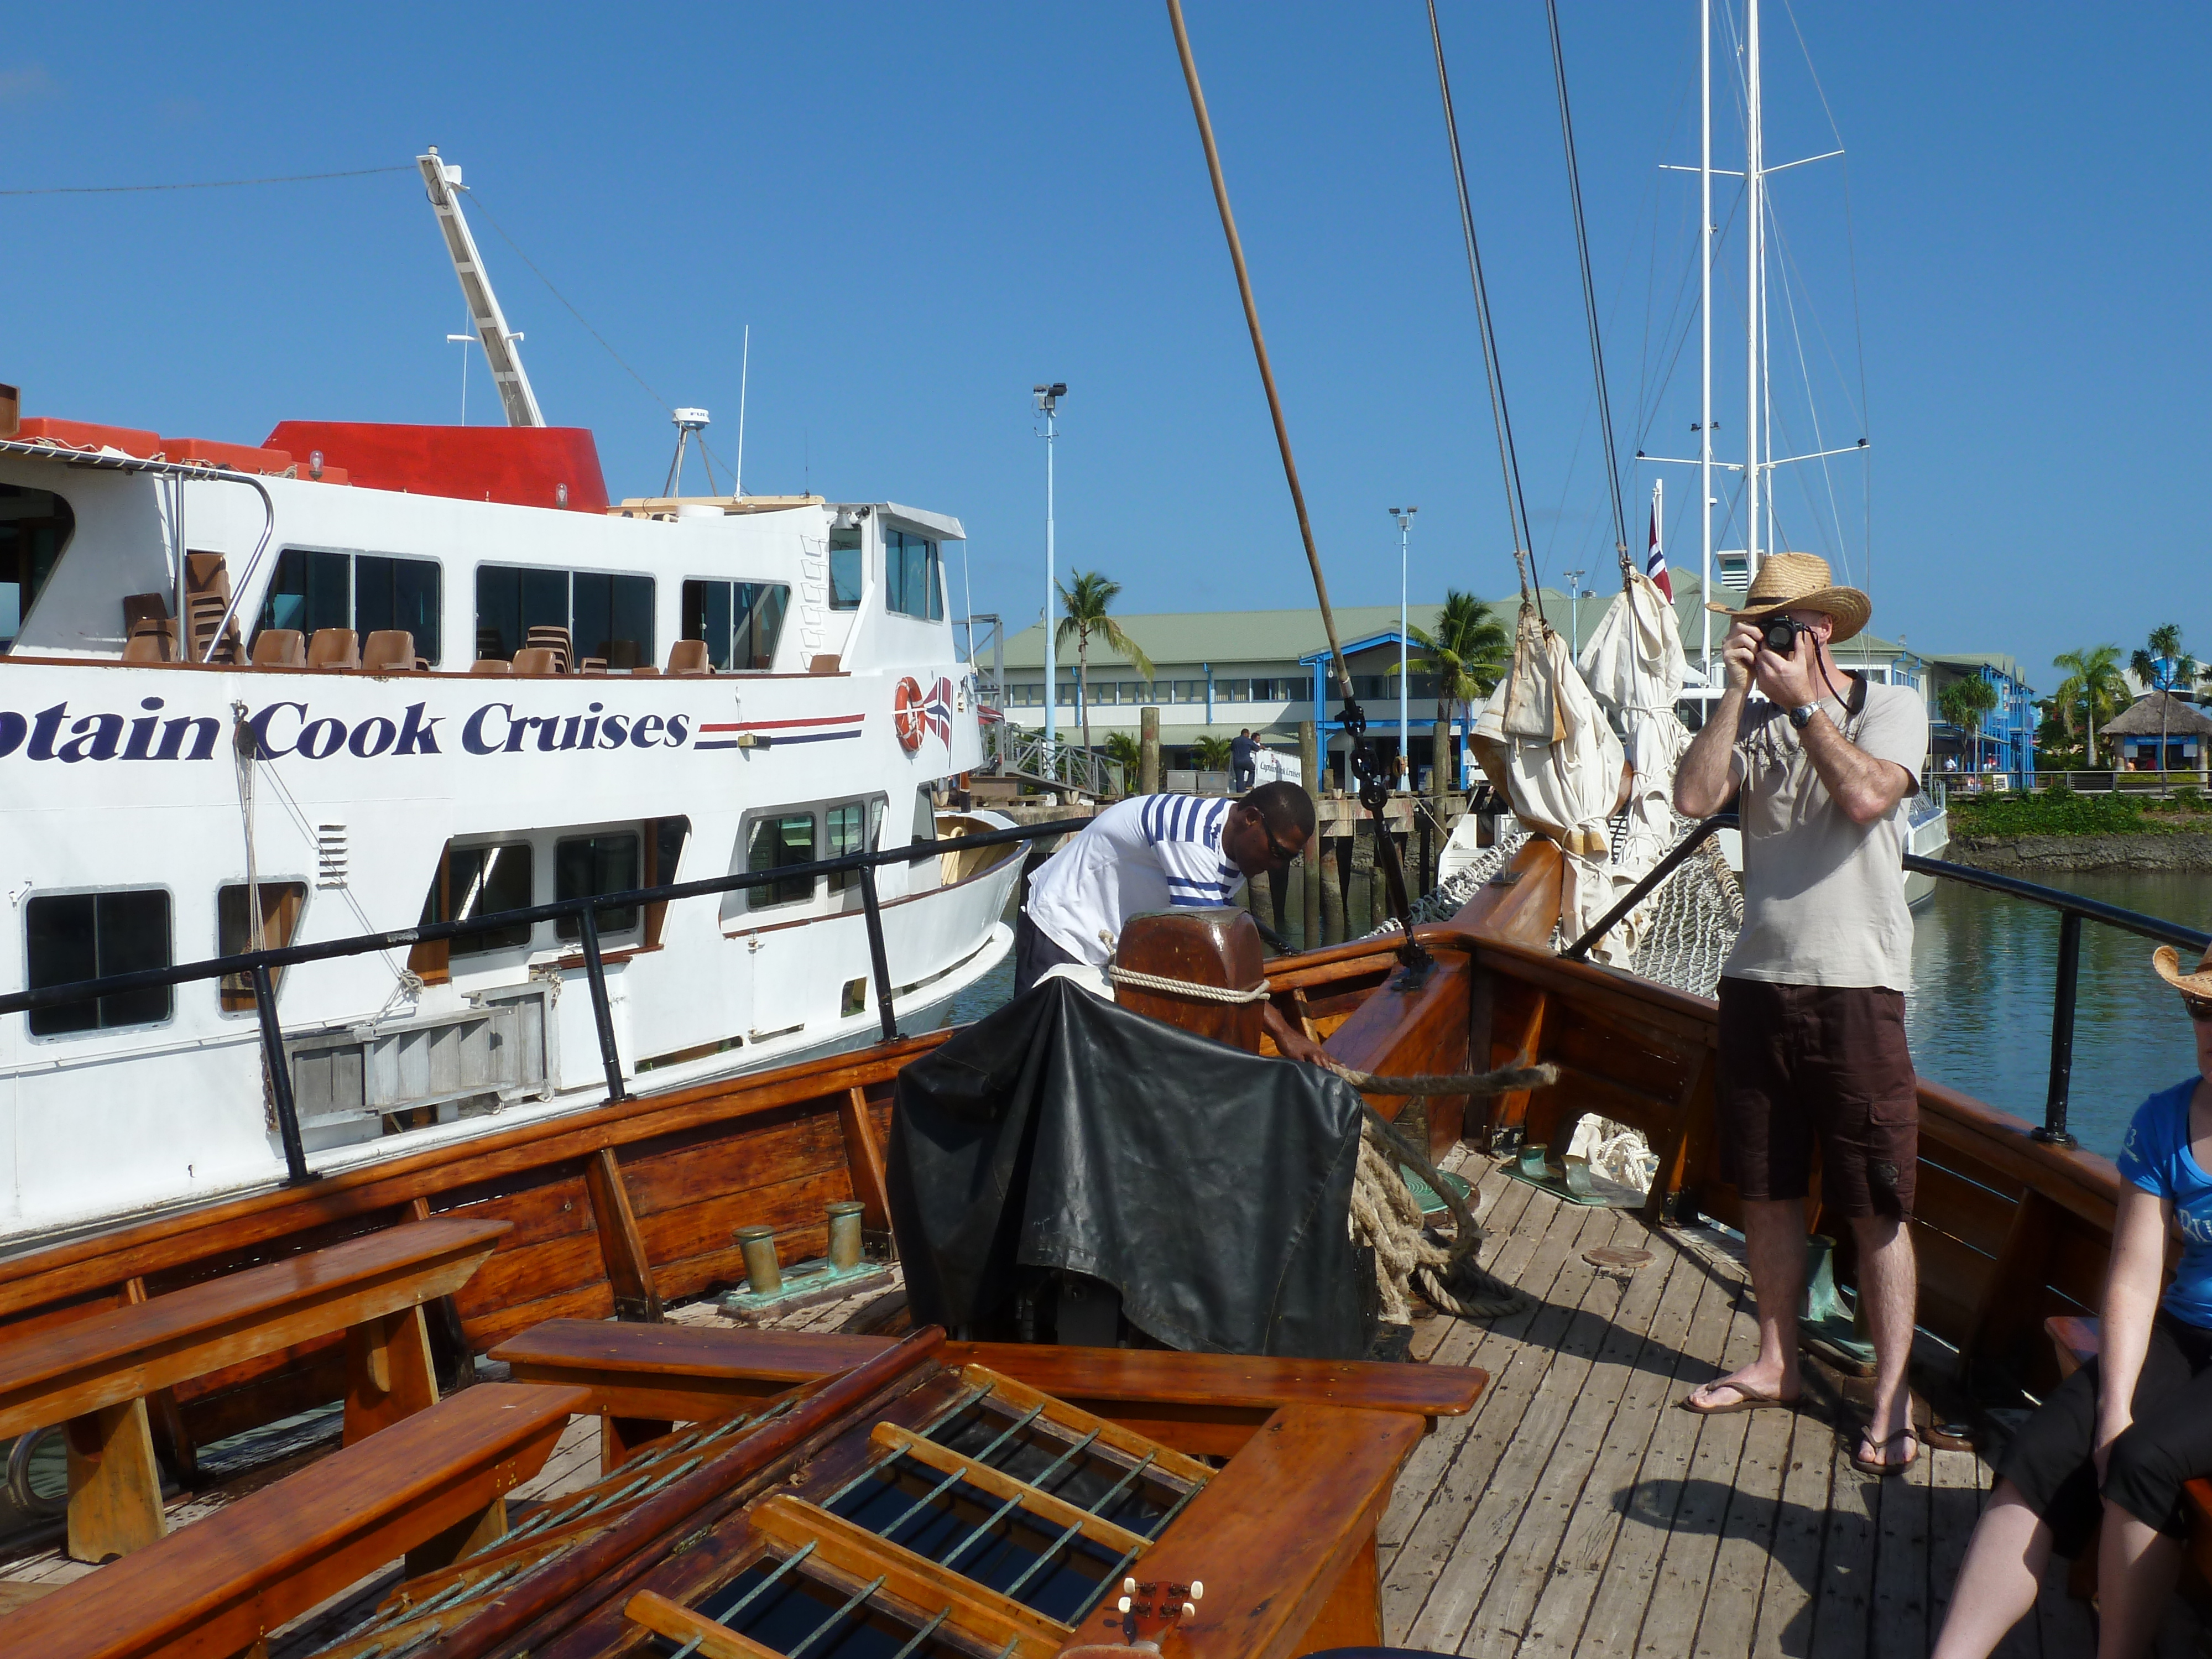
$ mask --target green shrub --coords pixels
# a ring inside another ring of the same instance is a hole
[[[2148,820],[2139,797],[2117,794],[2091,795],[2057,787],[2033,792],[2009,792],[1975,795],[1953,792],[1948,804],[1954,833],[1986,836],[2138,834],[2160,832],[2170,827]]]

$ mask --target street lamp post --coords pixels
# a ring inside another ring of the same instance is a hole
[[[1067,389],[1065,383],[1037,384],[1033,389],[1037,409],[1045,416],[1048,467],[1047,586],[1044,612],[1044,744],[1048,763],[1056,754],[1056,657],[1055,649],[1054,499],[1054,451],[1056,439],[1056,405]]]
[[[1580,584],[1585,570],[1578,568],[1562,572],[1569,583],[1569,596],[1571,604],[1570,639],[1571,655],[1578,655],[1580,646],[1578,629],[1578,602],[1582,593]]]
[[[1408,648],[1407,574],[1410,526],[1418,507],[1392,507],[1389,510],[1401,531],[1401,608],[1399,682],[1399,787],[1402,791],[1411,789],[1408,692]],[[1437,763],[1432,738],[1432,765]]]

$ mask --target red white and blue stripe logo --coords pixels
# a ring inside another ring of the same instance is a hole
[[[769,720],[701,724],[694,747],[699,750],[727,750],[739,747],[741,735],[750,733],[767,738],[769,746],[858,738],[862,734],[866,716],[863,712],[852,714]]]

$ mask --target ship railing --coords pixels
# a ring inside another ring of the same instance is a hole
[[[1048,740],[1041,732],[1023,728],[1008,720],[986,723],[981,729],[987,769],[1062,784],[1098,799],[1126,793],[1124,768],[1118,763],[1092,750],[1056,739]]]
[[[2057,911],[2060,920],[2051,1032],[2050,1061],[2043,1125],[2031,1132],[2037,1139],[2069,1149],[2079,1144],[2068,1127],[2082,923],[2088,920],[2188,951],[2203,952],[2212,948],[2212,933],[2076,894],[1964,865],[1906,854],[1902,860],[1905,870],[1989,890]],[[1623,918],[1632,913],[1712,835],[1739,825],[1735,813],[1723,813],[1704,819],[1610,910],[1562,953],[1578,962]]]
[[[271,975],[284,968],[474,936],[496,929],[568,919],[576,925],[610,1103],[628,1098],[613,1024],[599,935],[599,913],[727,894],[769,884],[830,874],[854,873],[859,879],[882,1036],[886,1042],[900,1039],[875,874],[884,866],[917,863],[942,855],[1063,836],[1082,829],[1090,819],[1074,818],[924,841],[887,850],[857,853],[774,869],[600,894],[391,931],[254,951],[0,994],[0,1017],[92,1000],[103,996],[240,975],[252,979],[271,1102],[286,1160],[288,1182],[311,1181]]]

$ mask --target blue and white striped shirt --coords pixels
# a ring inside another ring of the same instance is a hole
[[[1177,794],[1133,797],[1105,810],[1035,873],[1025,908],[1034,925],[1065,950],[1101,968],[1110,955],[1101,932],[1118,937],[1127,916],[1175,907],[1216,907],[1229,904],[1244,885],[1245,877],[1224,854],[1220,842],[1231,802]]]

